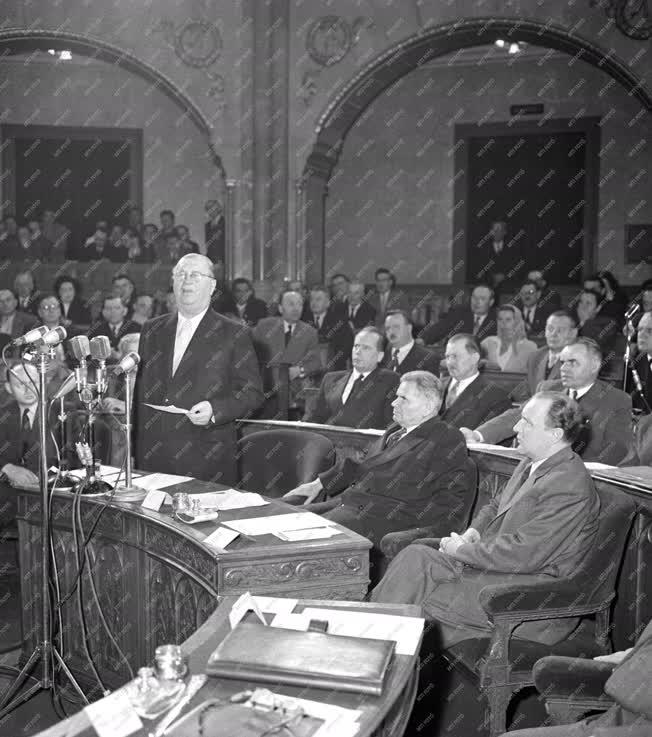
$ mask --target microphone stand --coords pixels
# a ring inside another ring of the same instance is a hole
[[[133,425],[131,421],[132,393],[132,388],[130,378],[131,371],[124,374],[125,380],[125,421],[122,426],[126,436],[126,459],[125,486],[117,487],[114,493],[114,499],[126,501],[137,501],[145,497],[147,492],[141,488],[133,485],[132,432]]]
[[[46,375],[49,358],[54,356],[54,350],[46,346],[39,348],[37,368],[39,376],[39,484],[41,500],[41,543],[40,547],[41,581],[40,640],[11,685],[3,695],[0,705],[0,720],[38,692],[54,690],[54,673],[55,663],[59,666],[84,703],[88,705],[88,700],[61,655],[52,641],[51,604],[48,580],[51,566],[50,549],[50,526],[47,451],[47,380]],[[39,662],[41,667],[39,680],[29,688],[19,693],[22,686]]]
[[[632,317],[634,313],[630,311],[626,316],[626,323],[624,331],[626,339],[626,346],[624,356],[623,355],[624,365],[623,391],[627,391],[628,374],[628,370],[630,370],[631,359],[631,340],[635,333],[636,332],[632,321]],[[631,369],[634,370],[633,365]]]
[[[68,474],[70,464],[65,454],[68,442],[66,423],[68,416],[65,407],[65,396],[59,397],[59,414],[56,416],[59,421],[59,445],[60,451],[59,474],[50,472],[48,482],[51,490],[56,483],[58,489],[75,489],[79,483],[78,479]]]

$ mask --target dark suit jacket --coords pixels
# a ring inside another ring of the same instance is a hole
[[[571,449],[567,448],[546,459],[531,476],[527,476],[529,460],[522,460],[499,496],[495,497],[476,514],[471,524],[481,535],[480,542],[460,545],[454,557],[466,565],[480,571],[477,577],[464,578],[460,585],[469,587],[477,594],[485,585],[502,583],[497,574],[504,574],[504,582],[517,583],[519,574],[539,576],[543,581],[550,577],[566,577],[572,574],[596,541],[599,520],[600,502],[592,480],[582,461]],[[562,619],[523,625],[516,629],[517,636],[536,641],[554,643],[564,638],[577,625],[577,620]]]
[[[13,401],[0,410],[0,469],[6,464],[21,465],[38,475],[39,469],[39,447],[38,410],[33,420],[31,430],[24,438],[21,429],[21,412],[17,403]],[[48,438],[48,465],[56,463],[56,453],[50,438]],[[50,419],[54,421],[56,412],[53,412]],[[27,449],[23,455],[23,441]],[[56,427],[52,426],[56,433]]]
[[[587,424],[580,438],[574,446],[574,450],[586,461],[595,461],[617,466],[627,455],[632,444],[632,399],[625,392],[597,379],[590,390],[578,400],[581,408],[586,418]],[[543,381],[537,390],[566,391],[560,381]]]
[[[255,326],[260,320],[268,316],[268,305],[262,300],[252,296],[246,302],[244,311],[242,316],[245,322],[251,327]],[[222,313],[239,319],[239,312],[234,298],[230,293],[226,293],[217,301],[215,310]]]
[[[532,323],[525,322],[526,333],[528,338],[539,338],[544,337],[547,319],[554,310],[546,305],[540,303],[536,306],[533,318]],[[523,311],[525,308],[519,308]],[[525,313],[522,314],[525,318]]]
[[[39,325],[37,318],[30,313],[18,310],[15,313],[12,326],[11,337],[13,339],[20,337],[33,328]]]
[[[331,303],[323,319],[321,327],[317,327],[314,313],[310,313],[311,322],[317,331],[319,344],[325,349],[326,364],[322,367],[328,371],[337,371],[346,370],[351,354],[353,343],[353,333],[349,325],[347,313],[342,303]]]
[[[384,327],[385,318],[388,312],[394,310],[400,310],[409,311],[409,303],[406,295],[399,289],[391,289],[386,304],[385,310],[381,309],[379,293],[373,292],[367,299],[368,304],[374,309],[375,315],[375,325],[382,330]]]
[[[376,311],[371,305],[364,301],[359,305],[352,319],[350,315],[350,306],[348,301],[343,304],[345,304],[350,324],[354,333],[363,328],[375,324]]]
[[[597,342],[602,350],[605,358],[609,352],[613,350],[616,340],[620,333],[620,326],[618,322],[615,318],[598,314],[596,317],[584,323],[578,330],[578,335],[581,337],[591,338]]]
[[[41,292],[38,290],[34,290],[29,296],[25,305],[21,304],[21,300],[19,298],[17,309],[18,311],[32,315],[32,314],[38,317],[37,314],[38,303],[41,297]]]
[[[360,428],[369,428],[384,429],[393,421],[393,409],[391,405],[400,380],[398,374],[381,368],[377,368],[366,377],[359,389],[348,397],[346,404],[342,404],[342,395],[351,375],[351,371],[328,372],[322,380],[316,405],[313,410],[304,417],[304,421]]]
[[[435,416],[423,423],[389,448],[386,448],[388,437],[400,427],[394,423],[371,447],[365,459],[361,461],[345,458],[319,477],[327,494],[332,495],[343,492],[340,497],[342,504],[325,515],[332,515],[348,527],[377,543],[388,532],[435,524],[438,533],[447,534],[452,529],[461,529],[466,523],[467,497],[475,492],[463,436],[460,432]]]
[[[458,333],[473,333],[474,316],[469,307],[454,309],[445,314],[435,323],[428,324],[421,332],[420,336],[426,345],[442,342],[446,342],[449,338]],[[495,335],[497,326],[495,309],[491,309],[479,329],[477,337],[480,341],[490,335]]]
[[[120,340],[126,335],[132,333],[140,333],[142,328],[140,324],[126,318],[121,326],[117,336],[115,336],[109,324],[104,320],[92,326],[88,334],[89,339],[98,336],[105,336],[109,337],[112,349],[117,350]]]
[[[445,404],[451,378],[445,381],[444,396],[440,410],[440,415],[442,419],[458,428],[462,427],[473,428],[486,421],[502,413],[510,407],[511,403],[507,394],[504,389],[490,382],[480,374],[462,393],[458,395],[452,406],[446,409]]]
[[[73,325],[90,325],[91,319],[90,312],[82,300],[75,298],[70,305],[66,319],[70,319]],[[64,316],[62,306],[62,317]]]
[[[215,263],[220,262],[224,265],[225,259],[225,219],[223,214],[215,225],[212,221],[205,222],[205,242],[207,250],[207,256]]]
[[[172,368],[177,316],[168,314],[146,322],[143,327],[139,347],[141,359],[136,387],[136,466],[145,470],[187,475],[206,480],[214,480],[231,485],[237,481],[235,419],[245,417],[258,407],[263,400],[262,387],[255,354],[248,328],[220,315],[209,309],[194,334],[173,377]],[[160,405],[171,404],[186,410],[204,400],[210,401],[216,421],[205,426],[194,426],[185,415],[164,413],[145,406],[144,402]]]
[[[525,380],[518,385],[511,391],[510,395],[513,401],[521,402],[525,402],[534,394],[539,383],[547,379],[552,380],[558,380],[560,377],[560,361],[555,363],[546,376],[549,350],[546,345],[533,353],[527,359]]]
[[[435,376],[439,376],[440,370],[440,358],[419,344],[415,343],[404,359],[399,365],[396,373],[401,376],[409,372],[418,370],[432,372]],[[382,365],[386,368],[390,366],[392,359],[392,351],[389,347],[385,353]]]

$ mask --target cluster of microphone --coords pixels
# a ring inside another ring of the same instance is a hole
[[[111,358],[112,352],[109,336],[97,336],[90,339],[86,336],[76,336],[67,341],[70,351],[75,363],[75,370],[62,384],[52,399],[59,400],[75,389],[84,403],[90,405],[94,398],[102,399],[107,389],[107,360]],[[51,328],[40,326],[29,331],[24,335],[12,341],[12,345],[18,347],[26,346],[34,350],[52,349],[67,339],[67,330],[61,326]],[[140,361],[138,353],[130,352],[111,368],[115,374],[130,373],[136,369]],[[91,385],[88,381],[89,363],[95,363],[95,380]]]

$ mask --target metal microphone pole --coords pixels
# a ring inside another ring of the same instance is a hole
[[[132,397],[133,392],[130,379],[130,372],[124,374],[125,380],[125,421],[123,426],[126,436],[126,471],[125,486],[116,488],[114,498],[126,500],[127,495],[134,497],[134,501],[139,500],[135,497],[142,498],[147,494],[145,490],[133,485],[132,434],[133,425],[131,419]]]
[[[41,571],[41,602],[40,631],[41,639],[9,688],[3,695],[0,705],[0,719],[39,692],[43,690],[50,690],[54,688],[54,660],[57,663],[83,701],[87,704],[88,700],[58,651],[52,642],[51,605],[48,580],[51,566],[50,549],[50,529],[47,448],[47,380],[46,375],[49,357],[54,355],[53,349],[46,345],[39,348],[38,357],[39,391],[39,482],[41,501],[41,544],[40,549]],[[40,679],[28,689],[19,693],[23,684],[40,661],[41,668]]]

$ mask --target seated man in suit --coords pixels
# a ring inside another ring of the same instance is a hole
[[[469,333],[481,340],[490,335],[495,335],[497,331],[496,313],[494,306],[495,297],[493,289],[487,285],[480,284],[475,286],[471,294],[470,305],[466,307],[454,308],[440,318],[437,322],[427,325],[421,332],[419,336],[426,345],[447,341],[454,335],[460,333]]]
[[[313,326],[317,331],[322,357],[322,367],[327,371],[337,371],[346,370],[353,343],[353,333],[348,322],[346,310],[343,304],[339,302],[332,302],[327,287],[318,284],[310,289],[310,315]]]
[[[338,273],[331,276],[329,288],[330,290],[330,295],[333,302],[345,305],[349,294],[350,279],[344,273]]]
[[[268,315],[268,306],[263,300],[256,297],[251,282],[245,278],[237,278],[233,281],[231,291],[221,297],[217,305],[217,311],[240,320],[251,327],[255,326],[259,321]]]
[[[94,324],[89,331],[88,337],[108,336],[112,350],[112,358],[115,362],[120,359],[119,348],[119,341],[126,335],[130,333],[140,333],[141,325],[127,318],[128,308],[124,303],[120,296],[108,295],[104,297],[102,313],[103,320]]]
[[[375,324],[375,319],[376,311],[365,299],[365,286],[363,282],[357,281],[352,281],[349,285],[349,292],[346,304],[348,311],[349,323],[354,333],[363,328]]]
[[[408,312],[398,310],[394,310],[389,312],[385,320],[385,334],[388,344],[384,359],[383,366],[401,376],[410,371],[419,370],[429,371],[435,375],[439,374],[439,359],[430,351],[415,342],[413,335],[413,322]]]
[[[427,617],[440,623],[442,646],[446,648],[464,639],[490,635],[492,627],[477,597],[486,585],[528,583],[571,575],[597,541],[600,504],[591,476],[571,447],[582,425],[582,417],[576,402],[561,392],[541,392],[527,402],[516,425],[520,449],[526,457],[517,467],[505,488],[475,515],[469,528],[440,539],[438,550],[417,542],[402,550],[392,562],[380,584],[372,591],[371,600],[375,602],[419,604]],[[514,632],[518,638],[551,644],[565,638],[577,625],[577,620],[561,619],[520,625]]]
[[[398,373],[379,367],[384,354],[382,350],[384,339],[381,333],[373,326],[361,330],[356,335],[351,355],[353,368],[351,371],[337,371],[327,373],[323,378],[316,404],[313,409],[306,412],[304,421],[360,428],[384,429],[391,423],[393,414],[392,405],[399,382]]]
[[[631,389],[636,391],[633,395],[634,406],[646,413],[650,412],[652,408],[652,312],[644,312],[638,324],[637,333],[637,345],[638,353],[632,367],[636,372],[640,381],[640,391],[637,384],[630,382]]]
[[[303,387],[304,380],[320,372],[321,368],[317,330],[300,319],[303,309],[303,296],[294,290],[282,293],[279,306],[280,316],[262,318],[251,332],[260,363],[263,367],[263,380],[266,399],[264,416],[268,418],[276,416],[281,408],[278,405],[278,394],[282,380],[281,365],[287,366],[290,395],[290,407],[296,406],[296,395]]]
[[[527,280],[532,281],[537,285],[540,294],[539,299],[539,303],[551,311],[562,310],[562,301],[561,296],[558,291],[550,287],[542,271],[538,270],[530,270],[527,275]]]
[[[607,355],[613,348],[620,331],[620,322],[612,316],[602,314],[600,310],[601,302],[601,296],[598,292],[585,288],[580,294],[577,306],[577,312],[579,327],[579,336],[592,339],[599,344],[603,355]]]
[[[36,317],[26,312],[17,309],[18,301],[14,292],[8,289],[0,289],[0,333],[5,334],[12,340],[21,336],[39,324]]]
[[[439,379],[427,372],[416,371],[403,375],[393,405],[395,423],[371,447],[363,461],[346,458],[315,479],[292,490],[285,496],[306,496],[306,503],[313,501],[322,490],[329,496],[339,495],[340,504],[324,516],[365,536],[377,545],[386,533],[428,525],[438,525],[441,530],[449,529],[452,519],[458,525],[464,525],[468,495],[475,494],[474,482],[461,433],[437,417],[443,391]]]
[[[14,486],[37,486],[39,482],[38,474],[39,468],[38,397],[35,387],[39,380],[37,368],[33,364],[16,362],[6,372],[5,389],[14,400],[9,404],[4,406],[0,413],[0,537],[3,530],[15,522],[16,510],[16,503]],[[53,447],[48,447],[49,463],[53,463],[56,456]]]
[[[406,295],[395,285],[397,284],[395,275],[388,269],[384,267],[380,267],[375,272],[374,276],[376,287],[375,291],[369,296],[368,301],[375,311],[375,324],[379,329],[383,329],[386,316],[390,310],[409,310],[408,301]]]
[[[604,687],[604,691],[615,703],[604,713],[592,716],[579,722],[560,726],[531,728],[523,730],[509,731],[509,737],[646,737],[652,733],[652,621],[650,621],[633,648],[593,659],[613,664],[613,669]]]
[[[543,337],[548,316],[554,311],[550,306],[541,303],[541,293],[535,281],[528,280],[523,283],[519,292],[519,296],[515,303],[518,308],[522,311],[527,337],[531,339],[539,338]]]
[[[574,449],[586,461],[594,461],[617,466],[628,456],[632,442],[631,420],[632,398],[624,392],[597,378],[602,364],[602,355],[597,342],[587,338],[580,338],[563,348],[560,355],[560,380],[541,381],[536,391],[561,391],[577,399],[585,419],[585,423],[575,442]],[[477,427],[473,432],[466,425],[462,431],[469,442],[497,443],[510,439],[514,434],[514,423],[518,416],[519,409],[510,409],[502,415]]]
[[[445,360],[450,378],[444,382],[444,396],[440,412],[442,419],[457,427],[476,425],[500,414],[511,406],[507,391],[489,381],[479,373],[479,363],[481,356],[481,350],[477,338],[472,335],[462,333],[451,337],[446,346]]]

